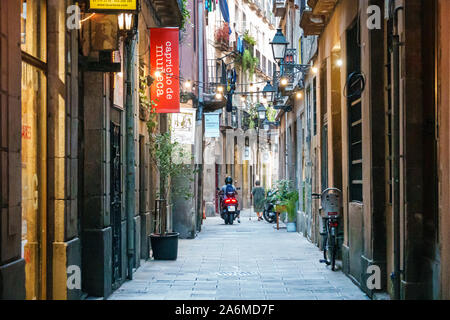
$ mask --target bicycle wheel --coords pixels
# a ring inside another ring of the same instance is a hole
[[[328,238],[325,234],[323,242],[323,253],[324,259],[320,261],[323,263],[326,263],[327,265],[331,264],[329,263],[328,254]]]
[[[327,265],[331,265],[332,269],[332,271],[335,271],[336,248],[336,237],[333,235],[328,235],[326,250],[326,255],[325,259],[327,260]]]

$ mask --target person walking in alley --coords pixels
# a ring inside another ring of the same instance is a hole
[[[262,213],[264,209],[265,192],[264,188],[260,186],[260,182],[258,179],[255,183],[255,186],[252,191],[253,204],[254,210],[257,213],[258,221],[264,220],[262,218]]]

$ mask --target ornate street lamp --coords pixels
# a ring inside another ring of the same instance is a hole
[[[279,65],[284,59],[286,54],[286,50],[289,43],[286,39],[282,32],[282,29],[277,29],[277,31],[271,43],[269,44],[272,46],[273,56],[276,61],[277,61]]]
[[[266,118],[266,109],[263,104],[259,104],[258,108],[257,109],[258,116],[259,120],[264,121]]]
[[[267,81],[267,83],[263,89],[263,95],[267,100],[269,102],[273,102],[275,93],[276,92],[275,88],[271,85],[270,81]]]

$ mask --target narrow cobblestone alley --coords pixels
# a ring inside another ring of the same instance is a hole
[[[339,300],[348,299],[369,299],[343,272],[333,272],[324,265],[319,263],[321,251],[297,233],[289,233],[284,230],[275,230],[272,225],[265,222],[258,222],[254,213],[249,221],[250,210],[241,214],[241,224],[227,225],[219,217],[209,218],[205,221],[201,232],[195,240],[179,240],[179,253],[177,261],[149,261],[144,263],[135,274],[133,280],[125,283],[109,298],[114,300],[131,299],[150,299],[185,300],[192,299],[217,300],[240,299],[282,300],[293,299],[304,300],[327,299]]]

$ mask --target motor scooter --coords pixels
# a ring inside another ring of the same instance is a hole
[[[275,223],[276,221],[276,214],[275,207],[277,199],[276,200],[276,195],[278,192],[278,190],[274,189],[268,191],[266,199],[264,206],[263,214],[263,218],[268,222],[271,223]]]
[[[220,213],[221,217],[225,222],[225,224],[233,224],[235,219],[239,217],[240,212],[239,207],[239,203],[236,196],[236,190],[239,190],[240,188],[235,189],[231,186],[227,186],[226,190],[225,190],[224,194],[220,195]],[[217,190],[220,191],[219,187]]]

